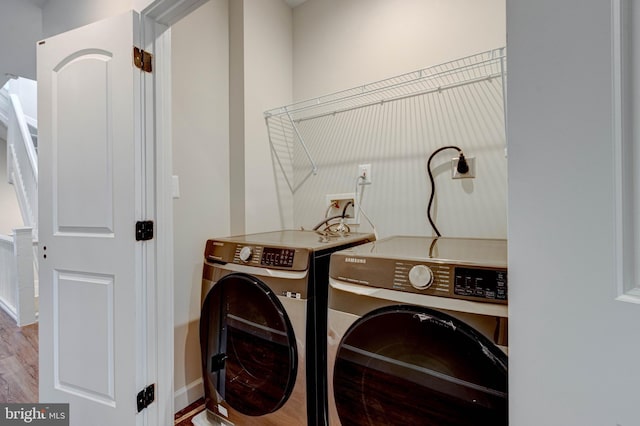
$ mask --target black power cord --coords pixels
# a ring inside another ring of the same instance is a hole
[[[427,209],[427,213],[428,219],[432,228],[438,237],[442,236],[431,217],[431,211],[433,200],[435,196],[435,184],[433,175],[431,169],[431,162],[435,155],[436,155],[442,151],[449,149],[456,149],[459,153],[459,158],[457,168],[458,173],[463,174],[467,173],[469,171],[469,167],[461,148],[454,146],[444,146],[434,151],[429,158],[427,164],[428,175],[429,175],[431,186],[431,192]]]
[[[345,204],[345,205],[342,212],[342,218],[345,218],[346,216],[346,212],[348,207],[354,203],[351,201],[350,201]]]

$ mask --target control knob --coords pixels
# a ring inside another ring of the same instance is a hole
[[[246,263],[247,262],[251,259],[253,253],[252,248],[248,246],[245,246],[240,250],[239,257],[241,261]]]
[[[430,287],[433,282],[433,274],[430,268],[424,265],[414,265],[409,272],[409,281],[413,287],[419,290],[424,290]]]

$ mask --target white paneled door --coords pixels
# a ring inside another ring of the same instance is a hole
[[[157,403],[138,414],[136,394],[155,379],[148,372],[147,363],[155,363],[153,352],[147,349],[149,324],[146,309],[148,271],[153,269],[152,242],[136,242],[135,223],[144,218],[149,193],[145,176],[144,159],[148,156],[142,136],[141,119],[143,115],[141,97],[142,71],[134,66],[133,51],[139,32],[139,15],[131,12],[46,39],[38,44],[39,189],[40,355],[40,402],[70,402],[70,425],[142,425]]]

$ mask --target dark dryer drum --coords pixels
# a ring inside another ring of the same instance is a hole
[[[200,336],[207,415],[211,423],[243,425],[326,425],[326,324],[329,255],[334,251],[374,240],[371,234],[331,236],[311,231],[279,231],[210,240],[206,243],[203,279],[203,302],[200,325]]]
[[[407,237],[393,237],[334,253],[331,260],[328,323],[329,419],[331,425],[380,425],[469,426],[484,425],[499,426],[508,424],[507,315],[507,283],[506,240]]]

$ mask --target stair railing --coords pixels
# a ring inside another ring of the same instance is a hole
[[[19,97],[14,94],[8,94],[11,106],[9,110],[7,137],[7,170],[9,182],[14,184],[25,225],[33,228],[33,237],[37,240],[37,200],[38,196],[37,187],[38,180],[37,155],[26,118],[23,112]],[[34,120],[30,120],[32,127],[38,127]]]
[[[8,91],[4,88],[0,88],[0,123],[4,124],[5,127],[8,127],[9,111],[11,109],[10,104],[9,95]]]
[[[12,235],[0,235],[0,307],[14,319],[19,327],[37,321],[38,301],[37,224],[37,186],[38,179],[36,142],[37,134],[37,121],[25,115],[18,96],[9,92],[5,87],[0,92],[0,122],[6,127],[7,155],[7,181],[13,184],[25,227],[14,229]]]

